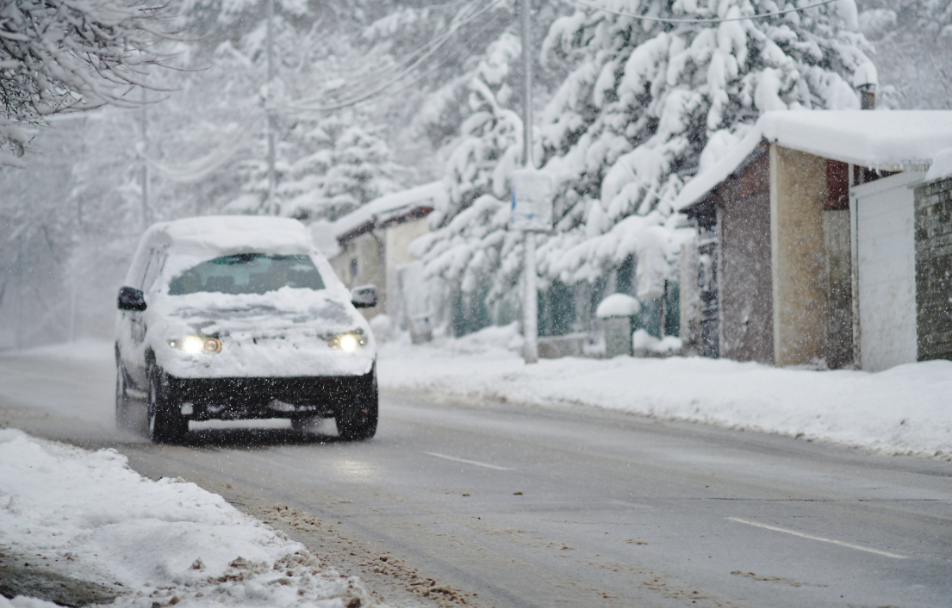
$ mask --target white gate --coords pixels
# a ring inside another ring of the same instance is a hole
[[[905,363],[915,362],[917,358],[917,342],[915,288],[915,251],[913,186],[922,180],[923,173],[902,173],[851,188],[851,205],[853,250],[856,255],[859,354],[862,370],[877,371]]]

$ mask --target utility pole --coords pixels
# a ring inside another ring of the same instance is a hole
[[[523,331],[524,335],[524,359],[527,364],[538,362],[538,308],[536,280],[536,239],[534,230],[525,230],[524,235],[525,258],[524,262],[525,286]],[[524,165],[527,170],[533,169],[532,151],[532,49],[530,0],[521,0],[522,34],[522,45],[525,77],[524,82]]]
[[[149,225],[149,193],[148,189],[149,179],[148,163],[147,159],[148,147],[147,116],[147,91],[144,85],[141,89],[141,153],[141,175],[142,189],[141,193],[142,217],[143,230],[147,229]]]
[[[272,90],[274,73],[273,31],[274,13],[274,0],[268,0],[267,45],[267,95],[265,100],[267,117],[268,151],[268,192],[267,207],[269,215],[277,215],[275,196],[276,186],[275,163],[275,129],[273,109],[272,105],[273,99],[273,94]]]
[[[77,298],[77,279],[74,272],[70,274],[70,309],[69,332],[69,342],[74,343],[76,334]],[[81,245],[83,240],[83,195],[81,190],[76,199],[76,229],[73,242],[75,247]],[[80,137],[81,147],[80,152],[80,162],[85,164],[86,156],[87,116],[85,115],[81,118]]]

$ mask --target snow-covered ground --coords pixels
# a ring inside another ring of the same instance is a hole
[[[120,594],[113,605],[118,608],[174,605],[184,607],[222,606],[315,607],[333,608],[377,605],[357,579],[341,577],[333,567],[284,534],[236,510],[221,497],[178,479],[147,480],[129,468],[125,457],[110,448],[94,452],[33,438],[16,429],[0,429],[0,550],[8,556],[18,555],[34,565],[70,577],[99,583]],[[56,604],[20,596],[11,602],[0,595],[0,608],[51,608]]]
[[[380,347],[379,382],[386,389],[422,391],[440,398],[472,401],[493,400],[526,405],[557,407],[584,405],[624,411],[670,420],[681,420],[823,441],[890,454],[904,454],[952,459],[952,361],[936,361],[904,365],[878,373],[779,368],[752,363],[696,358],[649,359],[622,357],[606,360],[571,358],[543,361],[527,367],[516,350],[521,342],[513,326],[488,328],[460,339],[442,339],[426,345],[411,345],[403,335]]]

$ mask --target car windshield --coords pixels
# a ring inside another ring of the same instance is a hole
[[[199,264],[172,279],[169,286],[169,295],[185,295],[200,292],[214,292],[230,294],[262,294],[285,287],[324,290],[324,283],[319,272],[308,255],[272,255],[260,253],[245,253],[216,258]]]

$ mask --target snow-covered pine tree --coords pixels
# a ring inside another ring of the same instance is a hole
[[[395,67],[386,77],[411,65],[415,66],[404,81],[394,85],[399,94],[385,97],[377,106],[377,116],[390,127],[389,140],[402,158],[410,158],[426,182],[439,176],[448,151],[446,145],[459,135],[461,123],[469,113],[467,101],[469,94],[468,86],[481,59],[492,44],[512,26],[512,3],[508,0],[448,0],[440,3],[422,2],[397,2],[394,10],[365,29],[361,36],[375,52],[385,52],[394,61]]]
[[[946,0],[873,0],[862,4],[865,9],[859,15],[860,29],[875,46],[877,53],[874,59],[879,72],[880,88],[877,94],[877,106],[908,109],[952,109],[952,4]]]
[[[515,112],[507,107],[512,91],[509,85],[510,65],[521,56],[521,43],[511,34],[505,33],[490,46],[469,84],[469,117],[463,122],[459,139],[447,163],[445,180],[450,191],[447,204],[436,209],[431,216],[431,226],[440,229],[423,237],[413,244],[412,252],[425,260],[427,274],[439,276],[466,293],[471,293],[496,276],[495,286],[506,288],[515,280],[521,266],[512,264],[514,253],[522,252],[519,235],[506,230],[508,219],[508,174],[522,163],[523,122]],[[502,291],[493,290],[489,296],[492,300],[502,295]]]
[[[272,90],[276,136],[276,207],[279,214],[305,220],[322,218],[332,220],[379,196],[398,189],[403,170],[394,162],[387,142],[377,135],[377,129],[367,112],[348,107],[327,111],[315,111],[313,105],[322,106],[342,94],[340,88],[349,82],[348,75],[354,72],[354,63],[362,61],[364,54],[351,44],[351,38],[339,32],[324,32],[320,19],[308,27],[309,19],[279,18],[275,22],[276,72]],[[224,54],[241,58],[257,79],[257,88],[245,88],[223,101],[228,104],[241,103],[249,111],[256,107],[262,116],[235,173],[241,182],[225,209],[230,212],[267,213],[268,184],[266,119],[264,115],[266,71],[266,25],[263,21],[235,44],[224,41],[216,52],[224,60],[235,62]],[[343,92],[344,97],[353,97],[354,93]]]
[[[15,202],[23,207],[40,209],[53,200],[70,212],[82,209],[82,226],[64,231],[75,238],[62,244],[65,272],[59,284],[78,284],[79,328],[98,326],[115,315],[103,297],[123,275],[143,225],[141,170],[143,154],[149,161],[149,222],[214,213],[263,213],[267,191],[265,117],[262,87],[266,81],[264,4],[225,0],[201,0],[172,4],[182,12],[174,27],[190,40],[165,49],[175,54],[175,70],[149,73],[148,84],[156,89],[147,108],[149,146],[141,147],[139,109],[106,107],[79,121],[58,122],[57,131],[70,124],[74,147],[68,152],[72,173],[65,205],[62,197],[49,197],[46,189],[24,189]],[[339,163],[343,174],[328,182],[339,196],[349,192],[362,203],[391,188],[390,175],[401,177],[376,135],[378,128],[365,113],[345,115],[308,113],[282,107],[279,116],[279,200],[286,213],[308,218],[311,212],[291,204],[313,178],[318,191],[331,163]],[[311,98],[326,93],[365,61],[367,53],[351,44],[362,24],[354,23],[354,3],[345,0],[324,2],[320,11],[294,0],[276,0],[276,48],[279,101]],[[328,162],[321,166],[313,156],[325,150]]]
[[[287,167],[285,179],[279,190],[282,214],[304,220],[323,219],[333,221],[378,197],[399,189],[395,177],[401,170],[391,159],[391,152],[385,141],[362,128],[351,112],[345,112],[343,116],[332,116],[316,122],[301,122],[289,134],[291,140],[299,129],[306,131],[297,151],[292,157],[297,159]]]
[[[264,213],[267,207],[266,24],[259,6],[238,2],[199,1],[188,5],[177,25],[187,31],[205,34],[200,41],[178,45],[179,70],[150,76],[149,84],[164,92],[149,95],[163,100],[147,107],[149,126],[150,200],[153,220],[211,213]],[[273,88],[277,140],[278,212],[304,219],[321,216],[334,217],[395,188],[406,172],[393,162],[386,141],[377,135],[379,128],[367,112],[350,109],[320,113],[296,108],[295,100],[329,97],[366,57],[350,43],[360,29],[352,23],[350,32],[326,31],[327,19],[316,19],[307,6],[290,0],[276,1],[275,38],[276,76]],[[140,114],[110,110],[89,125],[90,153],[81,160],[76,193],[103,188],[112,195],[104,207],[119,208],[124,204],[115,193],[140,190],[141,160],[137,152]],[[107,145],[103,129],[115,130],[121,123],[126,130],[114,145]],[[336,197],[336,203],[327,209],[316,202]],[[139,205],[137,193],[132,204]]]
[[[762,112],[772,110],[859,108],[858,98],[849,84],[852,72],[865,62],[871,47],[857,30],[857,13],[853,0],[841,0],[796,11],[797,5],[769,0],[722,0],[708,4],[690,0],[598,0],[599,11],[586,2],[576,13],[554,22],[542,48],[544,62],[567,64],[572,69],[543,112],[541,128],[542,164],[556,182],[555,231],[540,246],[537,269],[544,280],[558,279],[567,284],[598,279],[634,256],[638,259],[637,291],[640,298],[656,298],[672,270],[679,237],[670,203],[686,181],[711,164],[744,135]],[[493,273],[493,296],[510,290],[521,266],[521,253],[515,245],[494,255],[485,234],[505,225],[501,214],[475,214],[458,205],[437,218],[446,228],[415,244],[430,270],[452,280],[487,272]],[[505,195],[508,162],[522,144],[514,140],[487,167],[485,159],[473,159],[463,171],[452,164],[449,175],[492,175],[494,195]],[[487,142],[495,141],[492,133],[485,134]]]
[[[604,4],[618,14],[593,10],[580,11],[553,25],[545,45],[546,61],[572,61],[576,67],[543,114],[543,142],[546,152],[546,167],[558,184],[557,231],[540,253],[540,271],[568,283],[592,279],[621,264],[629,256],[659,260],[659,247],[671,263],[677,240],[670,202],[687,180],[710,165],[743,136],[763,111],[858,108],[858,98],[849,83],[852,73],[866,61],[870,46],[857,30],[857,12],[853,0],[841,0],[796,11],[797,5],[769,0],[722,0],[703,5],[693,0],[636,0]],[[663,287],[664,273],[641,264],[638,275],[638,297],[655,298]],[[676,23],[650,20],[654,18],[689,20]]]

